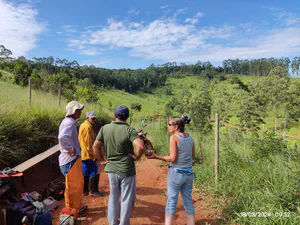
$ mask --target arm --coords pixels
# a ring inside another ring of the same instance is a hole
[[[174,164],[177,160],[177,148],[178,138],[174,135],[170,137],[170,155],[168,156],[159,156],[154,153],[150,156],[149,155],[148,159],[157,159],[168,162],[173,162]]]
[[[144,153],[144,149],[145,147],[143,142],[140,138],[136,138],[133,142],[133,143],[136,148],[136,150],[137,154],[129,154],[135,161],[140,159],[141,157]]]
[[[93,151],[96,158],[101,162],[105,161],[104,158],[102,149],[104,148],[103,141],[95,140],[94,144],[93,145]]]
[[[195,152],[194,145],[193,143],[192,152],[192,156],[194,159],[195,155]]]

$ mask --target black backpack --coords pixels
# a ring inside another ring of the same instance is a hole
[[[34,217],[36,213],[36,208],[31,202],[23,200],[21,200],[13,204],[13,206],[6,207],[6,225],[22,225],[22,220],[24,216],[28,216],[27,217],[32,224],[32,222]]]

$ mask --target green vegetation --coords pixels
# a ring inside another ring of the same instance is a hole
[[[299,140],[279,136],[285,132],[300,135],[299,123],[300,113],[300,79],[289,76],[288,71],[298,75],[300,70],[300,61],[298,56],[291,61],[287,58],[273,59],[275,58],[246,60],[232,59],[225,60],[222,67],[215,67],[209,62],[198,62],[193,65],[170,63],[156,66],[152,64],[148,68],[135,70],[127,69],[112,70],[90,66],[81,66],[75,61],[62,60],[51,57],[28,60],[23,57],[16,59],[10,58],[11,51],[0,45],[0,85],[0,167],[13,166],[57,143],[57,134],[58,126],[65,113],[64,107],[67,101],[75,99],[87,103],[84,111],[95,110],[100,119],[98,128],[111,119],[103,111],[111,115],[117,105],[126,105],[132,109],[130,121],[136,129],[142,126],[140,122],[143,118],[148,125],[145,129],[149,134],[158,153],[164,155],[169,153],[166,116],[172,115],[191,114],[192,122],[187,128],[194,138],[196,149],[202,149],[203,159],[198,155],[195,161],[196,184],[215,197],[224,217],[224,223],[237,224],[300,224],[300,196],[299,192],[300,182],[299,160],[300,162]],[[219,181],[215,183],[214,170],[214,137],[212,120],[215,116],[218,112],[221,125],[227,122],[240,127],[235,129],[222,126],[220,133],[220,168]],[[34,90],[32,94],[32,107],[29,106],[27,85],[30,80]],[[58,107],[57,93],[63,93],[62,106]],[[83,116],[79,122],[83,122]]]
[[[199,132],[194,130],[192,126],[187,126],[186,130],[191,134],[194,140],[197,154],[193,166],[196,176],[195,182],[198,187],[194,189],[203,192],[210,193],[214,198],[212,205],[221,212],[223,219],[221,219],[219,224],[258,224],[262,225],[266,224],[299,224],[300,220],[300,197],[299,193],[300,177],[299,165],[300,155],[300,149],[294,143],[286,142],[281,138],[267,133],[259,138],[254,131],[248,134],[245,147],[245,141],[243,135],[235,129],[227,128],[222,136],[220,134],[220,162],[219,179],[218,183],[215,182],[214,163],[214,136],[213,132],[205,135]],[[167,129],[165,120],[153,124],[151,123],[144,129],[149,135],[156,151],[161,155],[165,155],[169,154]],[[203,159],[200,160],[200,144],[202,151]],[[138,128],[141,124],[133,124]]]
[[[65,114],[65,107],[67,101],[63,100],[60,107],[58,107],[58,102],[56,97],[50,94],[44,93],[37,91],[32,91],[32,107],[29,106],[28,95],[28,90],[15,85],[0,81],[0,157],[0,169],[8,166],[12,167],[48,149],[57,143],[58,127]],[[85,107],[84,112],[92,110],[96,112],[99,117],[97,128],[104,124],[109,122],[112,118],[108,116],[102,111],[100,106],[95,104],[87,104]],[[79,124],[85,119],[83,114],[78,123]]]

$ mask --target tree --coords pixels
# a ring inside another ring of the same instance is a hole
[[[287,102],[287,92],[289,88],[290,84],[290,77],[288,76],[288,72],[282,67],[278,66],[271,70],[268,76],[263,80],[262,85],[264,89],[265,94],[268,99],[269,103],[275,110],[275,116],[274,131],[276,134],[277,130],[277,120],[280,107],[285,107],[285,103]]]
[[[0,45],[0,57],[3,56],[6,58],[8,58],[11,54],[12,56],[12,51],[8,49],[7,49],[2,45]]]
[[[191,116],[192,120],[192,124],[194,124],[197,129],[198,130],[202,133],[206,133],[210,131],[211,127],[208,121],[210,119],[212,102],[211,98],[208,92],[208,89],[203,82],[202,84],[198,84],[197,91],[198,92],[194,94],[193,93],[191,97],[186,96],[184,97],[181,105],[182,109],[182,113],[187,113]]]
[[[142,105],[139,103],[131,103],[130,106],[130,125],[133,117],[133,112],[135,111],[139,111],[140,112],[142,108]]]
[[[233,113],[234,102],[238,93],[236,90],[239,88],[239,84],[234,84],[229,81],[224,81],[226,82],[221,82],[211,87],[211,94],[213,101],[212,110],[214,113],[218,113],[221,120],[222,120],[222,124],[224,124],[224,122],[228,122],[229,118],[232,117]]]
[[[28,83],[28,79],[30,76],[32,71],[31,69],[22,58],[18,58],[20,59],[16,60],[16,63],[14,67],[13,74],[13,83],[20,85],[22,85],[24,88]]]
[[[300,70],[300,57],[294,57],[294,59],[292,61],[291,65],[291,69],[293,74],[297,74],[298,77]]]

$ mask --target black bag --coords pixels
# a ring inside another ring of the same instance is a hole
[[[13,206],[6,207],[6,224],[9,225],[22,225],[22,218],[26,215],[31,223],[36,213],[36,208],[31,202],[23,200],[21,200],[13,204]]]
[[[57,179],[49,183],[47,187],[45,189],[43,195],[43,199],[45,199],[49,197],[52,197],[57,200],[60,200],[64,198],[65,184],[65,182],[63,182]]]

